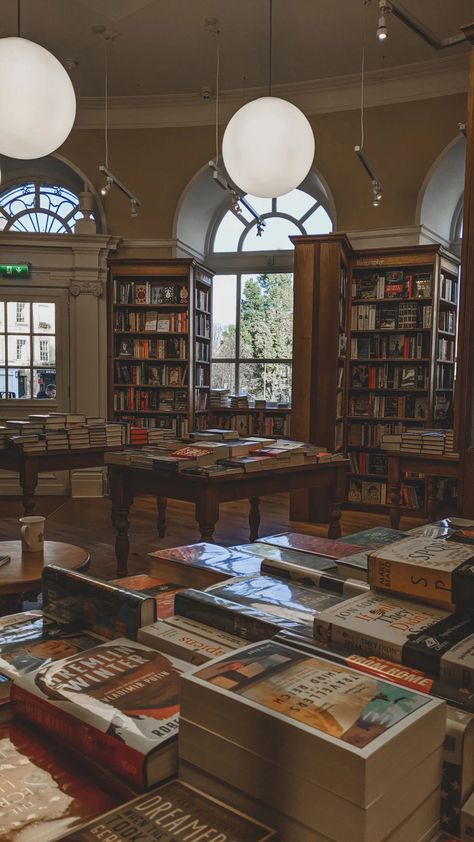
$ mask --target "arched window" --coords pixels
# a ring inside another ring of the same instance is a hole
[[[289,237],[297,235],[330,233],[333,229],[327,198],[321,189],[304,186],[276,199],[262,199],[248,195],[246,199],[266,225],[262,228],[249,210],[241,202],[237,209],[228,205],[217,218],[211,231],[208,261],[216,272],[213,286],[212,387],[229,389],[231,393],[243,394],[275,404],[285,404],[291,401],[293,316],[293,276],[292,271],[293,247]]]
[[[73,234],[76,220],[82,217],[82,213],[79,208],[79,196],[65,187],[52,184],[43,183],[37,180],[32,180],[26,183],[10,188],[0,194],[0,230],[30,233]]]

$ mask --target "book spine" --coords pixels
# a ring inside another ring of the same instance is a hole
[[[95,762],[123,778],[139,789],[146,788],[144,757],[139,752],[57,707],[53,707],[43,700],[22,687],[14,684],[11,696],[16,713],[39,726],[64,744],[91,758]]]
[[[368,581],[372,587],[383,591],[405,595],[415,598],[419,601],[438,606],[447,610],[452,610],[454,606],[452,598],[452,583],[453,579],[451,571],[379,558],[376,553],[368,555]]]
[[[367,656],[374,656],[401,664],[402,647],[396,643],[365,635],[352,629],[338,626],[331,622],[320,617],[316,617],[314,621],[313,634],[315,639],[326,644],[334,644],[342,648],[351,650],[355,653]]]
[[[175,597],[175,610],[177,614],[218,629],[232,635],[255,642],[267,639],[273,636],[280,630],[280,626],[268,618],[260,616],[256,616],[243,606],[226,600],[216,598],[212,600],[206,599],[206,594],[194,590],[178,591]]]
[[[341,577],[306,568],[300,565],[286,565],[284,562],[274,561],[270,559],[263,559],[261,567],[261,572],[281,578],[295,581],[324,590],[349,597],[366,592],[369,588],[368,584],[352,579],[344,579]]]

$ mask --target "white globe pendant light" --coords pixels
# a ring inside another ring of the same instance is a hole
[[[73,86],[65,69],[51,53],[36,43],[20,37],[0,38],[0,153],[19,159],[35,159],[52,153],[64,142],[72,129],[76,112],[76,100]]]
[[[267,96],[251,101],[238,110],[227,126],[223,137],[222,150],[226,170],[237,187],[244,192],[261,198],[274,198],[286,194],[301,184],[311,168],[315,150],[314,134],[306,116],[292,103],[277,97]]]

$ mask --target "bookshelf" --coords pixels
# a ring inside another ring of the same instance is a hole
[[[108,321],[109,331],[108,351],[109,355],[109,417],[138,427],[161,427],[181,436],[193,430],[207,427],[210,382],[212,319],[212,274],[191,259],[149,260],[115,259],[110,262]]]
[[[294,281],[293,374],[291,434],[294,439],[314,442],[333,452],[344,449],[344,414],[348,368],[347,355],[347,318],[351,249],[349,241],[344,234],[313,236],[296,236],[291,238],[295,248]],[[298,491],[291,494],[290,517],[295,520],[313,521],[325,506],[318,492]]]
[[[350,507],[372,510],[388,508],[390,503],[387,487],[387,456],[379,450],[382,433],[403,433],[407,428],[426,427],[452,427],[456,349],[457,309],[459,292],[458,261],[435,244],[401,249],[372,250],[354,253],[351,260],[351,298],[348,321],[350,331],[346,396],[346,445],[351,465],[347,497]],[[427,504],[426,476],[407,472],[401,484],[402,508],[426,514]]]
[[[285,409],[269,407],[260,409],[251,407],[245,410],[240,411],[230,408],[221,407],[211,410],[209,420],[209,426],[235,430],[243,437],[250,435],[288,438],[290,434],[291,412],[290,408]]]

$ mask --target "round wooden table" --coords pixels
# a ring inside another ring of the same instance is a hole
[[[44,541],[44,552],[32,553],[23,553],[21,541],[0,541],[0,555],[10,555],[11,561],[0,567],[0,595],[16,594],[33,590],[41,585],[42,572],[45,565],[54,564],[67,569],[82,571],[88,568],[90,560],[90,555],[85,549],[67,543],[51,541]]]

